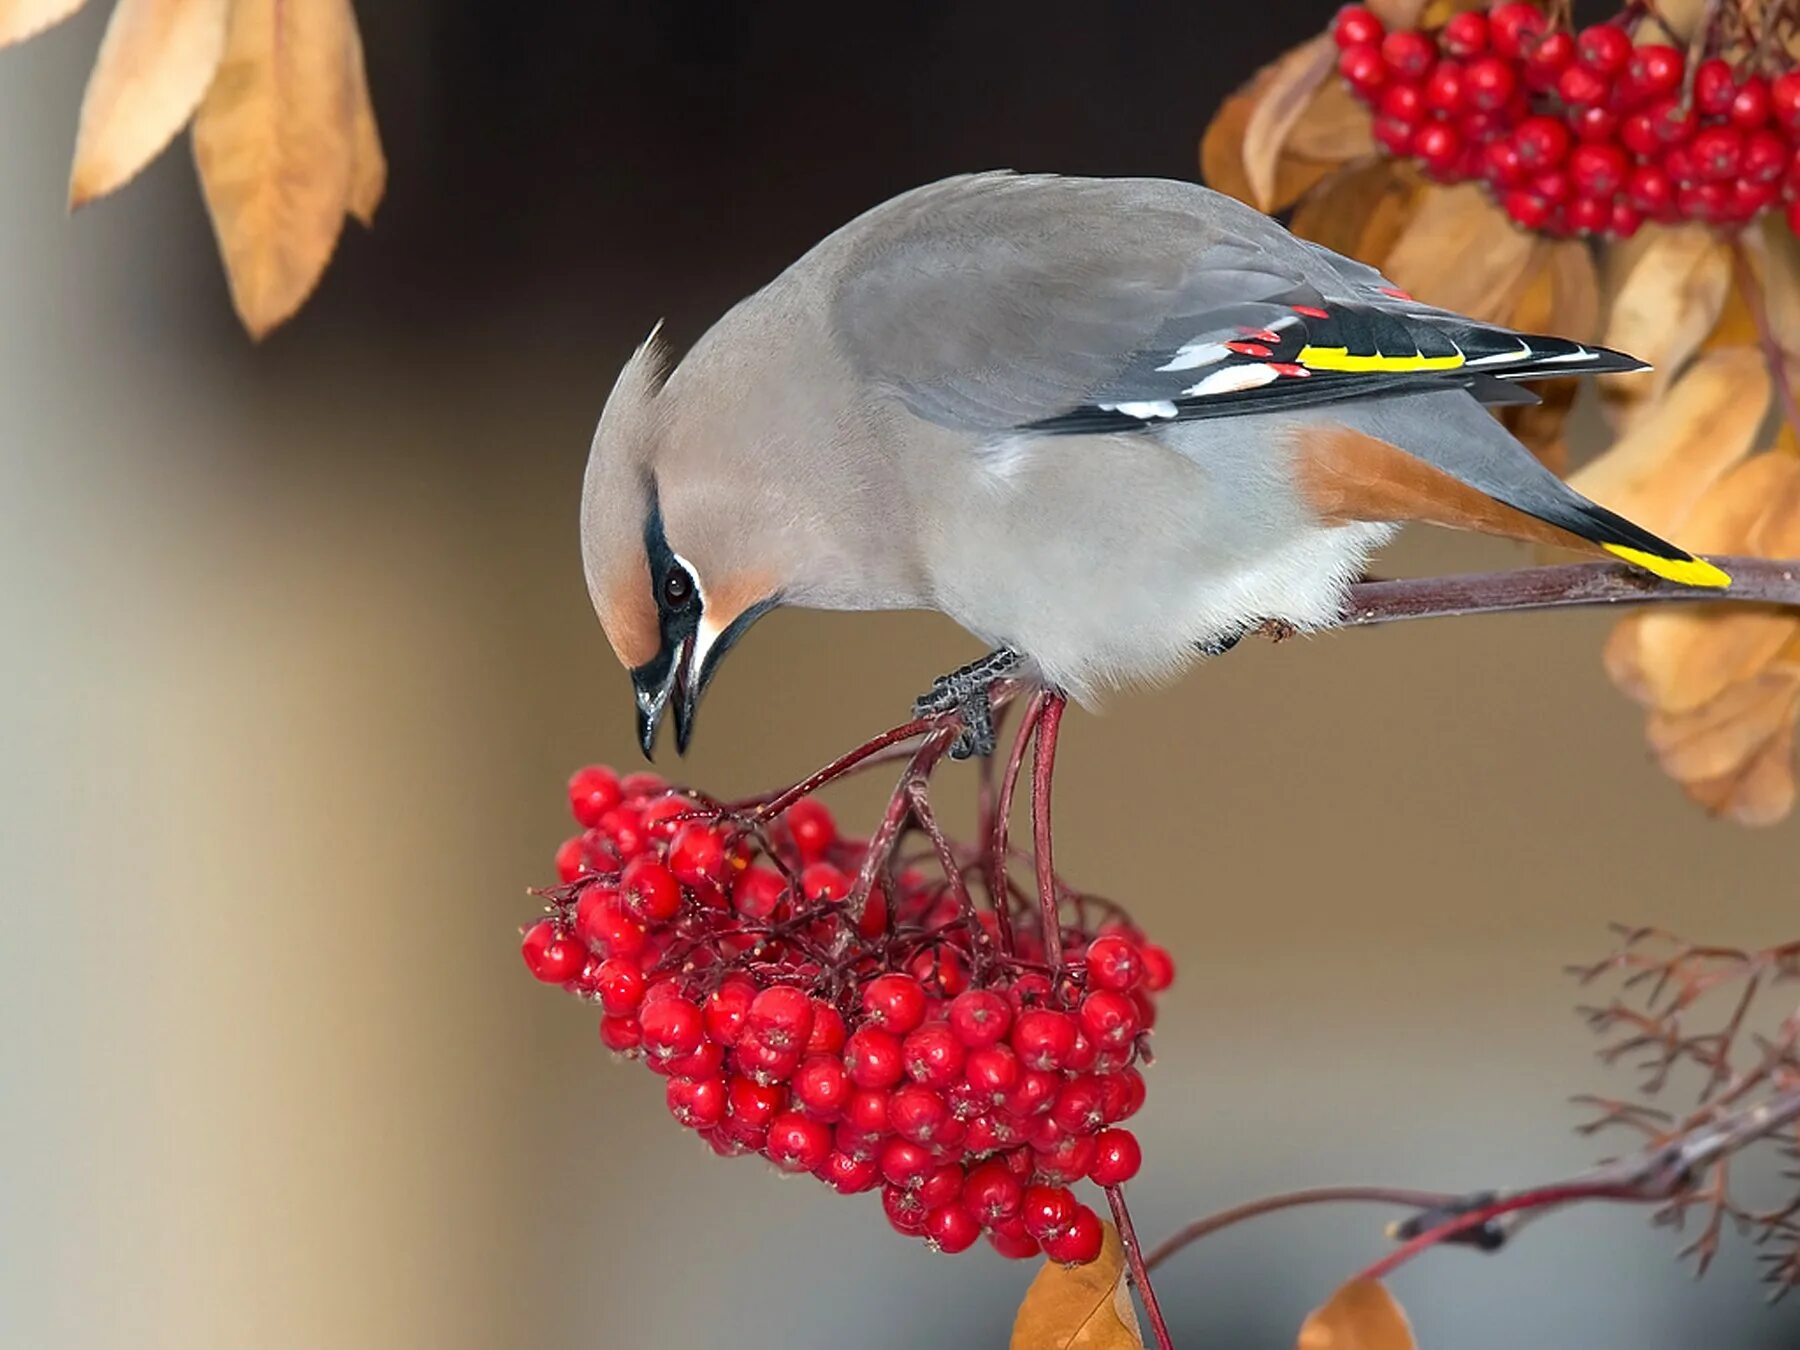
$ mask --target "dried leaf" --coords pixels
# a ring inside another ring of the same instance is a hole
[[[332,254],[349,204],[353,158],[351,61],[355,24],[346,0],[314,0],[302,5],[277,0],[235,0],[221,69],[196,115],[193,138],[204,193],[227,269],[234,304],[247,329],[258,338],[290,316],[312,291]]]
[[[1289,225],[1293,233],[1379,268],[1403,227],[1419,188],[1408,173],[1402,172],[1391,161],[1381,160],[1343,167],[1319,183],[1296,206]]]
[[[1650,363],[1654,370],[1603,382],[1602,395],[1615,415],[1624,420],[1659,397],[1712,330],[1723,310],[1732,277],[1728,248],[1704,225],[1693,224],[1673,227],[1647,226],[1641,232],[1645,237],[1628,272],[1617,281],[1601,341]]]
[[[1388,256],[1385,272],[1393,281],[1425,303],[1451,309],[1481,320],[1504,323],[1510,318],[1526,285],[1535,247],[1534,237],[1516,228],[1479,186],[1467,184],[1454,187],[1434,188],[1422,194],[1412,219]]]
[[[1731,687],[1707,703],[1686,713],[1655,713],[1647,720],[1647,737],[1665,772],[1681,782],[1708,782],[1738,774],[1783,727],[1792,723],[1800,703],[1800,680],[1787,673],[1769,672]]]
[[[1704,607],[1665,608],[1642,616],[1637,654],[1641,672],[1657,707],[1668,714],[1699,709],[1764,669],[1784,647],[1800,622],[1791,612],[1777,609],[1709,605]],[[1800,461],[1785,455],[1760,454],[1741,464],[1706,494],[1683,529],[1683,541],[1701,553],[1761,551],[1755,547],[1771,514],[1800,518]]]
[[[1209,123],[1202,137],[1200,159],[1202,179],[1212,188],[1245,202],[1254,200],[1244,161],[1244,141],[1247,128],[1274,66],[1265,68],[1244,88],[1227,99]],[[1298,200],[1334,169],[1335,165],[1285,154],[1278,162],[1275,195],[1284,205]]]
[[[1687,795],[1711,813],[1750,827],[1777,825],[1791,813],[1796,795],[1793,758],[1794,728],[1790,725],[1783,727],[1740,772],[1720,779],[1682,784]]]
[[[1634,422],[1609,450],[1570,476],[1570,484],[1592,499],[1665,536],[1676,535],[1706,490],[1749,452],[1766,411],[1771,385],[1759,352],[1738,347],[1709,353],[1696,360],[1656,404],[1653,413]]]
[[[352,124],[352,169],[348,207],[350,214],[366,227],[372,227],[375,214],[385,192],[387,168],[370,93],[360,33],[353,14],[350,19],[351,38]]]
[[[1540,403],[1509,406],[1500,410],[1502,423],[1549,468],[1559,476],[1566,476],[1569,465],[1569,450],[1564,434],[1565,423],[1579,393],[1579,383],[1574,380],[1554,380],[1537,387]]]
[[[1291,130],[1334,67],[1335,47],[1329,34],[1321,34],[1284,54],[1258,82],[1263,88],[1248,118],[1243,132],[1242,159],[1251,194],[1249,201],[1263,211],[1276,211],[1290,203],[1279,198],[1277,172]]]
[[[1639,627],[1644,614],[1629,615],[1616,624],[1602,650],[1603,665],[1610,681],[1627,697],[1642,705],[1651,705],[1652,697],[1639,660]]]
[[[1420,15],[1425,8],[1426,0],[1369,0],[1368,6],[1382,22],[1388,30],[1417,27]]]
[[[1770,327],[1791,362],[1800,354],[1800,241],[1778,215],[1765,220],[1759,234],[1746,234],[1746,240],[1759,240],[1761,248],[1747,250],[1761,285]]]
[[[1374,156],[1376,148],[1372,133],[1372,119],[1367,108],[1358,101],[1342,80],[1326,79],[1291,126],[1286,139],[1284,153],[1335,165]]]
[[[1416,1342],[1404,1311],[1382,1283],[1357,1278],[1338,1289],[1327,1303],[1310,1313],[1297,1338],[1297,1350],[1415,1350]]]
[[[85,0],[0,0],[0,47],[25,40],[71,16],[82,7]]]
[[[1091,1263],[1070,1268],[1048,1260],[1030,1285],[1015,1320],[1010,1343],[1011,1350],[1142,1350],[1143,1343],[1127,1283],[1124,1252],[1115,1228],[1107,1223],[1101,1255]]]
[[[1687,44],[1706,11],[1709,0],[1660,0],[1646,17],[1663,28],[1667,39],[1679,45]],[[1646,36],[1638,38],[1641,43],[1660,40],[1653,31]]]
[[[191,117],[213,79],[224,50],[230,0],[120,0],[110,18],[84,95],[69,188],[69,207],[76,208],[125,184],[165,147]]]

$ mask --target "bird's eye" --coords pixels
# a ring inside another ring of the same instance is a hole
[[[663,599],[670,608],[679,608],[686,605],[694,594],[694,583],[692,578],[684,568],[675,565],[667,574],[663,583]]]

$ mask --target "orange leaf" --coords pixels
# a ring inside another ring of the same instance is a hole
[[[1639,629],[1643,613],[1629,615],[1616,624],[1602,650],[1603,664],[1609,679],[1621,692],[1639,704],[1650,705],[1653,699],[1639,660]]]
[[[69,207],[76,208],[125,184],[159,153],[191,117],[216,73],[224,50],[229,0],[120,0],[110,18],[84,95],[69,189]]]
[[[1273,66],[1265,68],[1244,88],[1227,98],[1206,128],[1200,146],[1201,177],[1209,187],[1248,203],[1254,198],[1244,163],[1244,141],[1247,127],[1274,70]],[[1333,170],[1334,165],[1284,154],[1278,161],[1275,194],[1283,206],[1297,200]]]
[[[1635,420],[1607,451],[1569,477],[1570,484],[1594,500],[1661,535],[1676,535],[1708,488],[1749,452],[1765,415],[1771,388],[1766,367],[1759,353],[1746,347],[1710,352],[1695,361],[1656,403],[1652,412]]]
[[[1386,159],[1343,167],[1323,180],[1300,201],[1293,212],[1290,227],[1296,234],[1379,268],[1401,232],[1419,190],[1409,174]]]
[[[1689,712],[1677,714],[1655,713],[1647,721],[1647,738],[1665,772],[1681,782],[1707,782],[1739,773],[1784,726],[1792,724],[1800,697],[1800,680],[1786,672],[1768,672],[1725,689],[1718,697]]]
[[[1289,133],[1335,65],[1335,46],[1329,34],[1321,34],[1284,54],[1258,82],[1262,88],[1243,131],[1242,159],[1251,194],[1250,203],[1265,211],[1277,210],[1288,203],[1281,201],[1277,188],[1277,173]]]
[[[353,160],[353,20],[347,0],[310,0],[303,5],[274,0],[235,0],[223,61],[194,121],[193,140],[202,186],[229,277],[234,305],[249,332],[259,338],[292,315],[314,288],[333,251],[349,206]]]
[[[1357,1279],[1342,1286],[1327,1303],[1310,1313],[1297,1338],[1297,1350],[1415,1350],[1416,1343],[1405,1312],[1383,1285],[1376,1281]]]
[[[1395,284],[1425,303],[1451,309],[1485,321],[1508,322],[1529,279],[1537,245],[1534,237],[1516,228],[1479,185],[1467,184],[1455,187],[1432,187],[1421,194],[1414,214],[1389,255],[1384,269]]]
[[[1793,759],[1794,726],[1784,726],[1743,770],[1720,779],[1682,784],[1687,795],[1714,815],[1723,816],[1745,826],[1765,826],[1779,823],[1791,812],[1796,794]]]
[[[1369,111],[1354,96],[1343,81],[1331,77],[1323,82],[1290,128],[1284,147],[1285,153],[1307,159],[1336,165],[1373,156],[1376,150]]]
[[[353,15],[350,20],[351,40],[352,118],[352,174],[348,207],[351,215],[366,227],[372,227],[376,210],[384,194],[387,176],[387,168],[370,94],[360,34]]]
[[[1034,1279],[1016,1316],[1010,1343],[1011,1350],[1142,1350],[1143,1343],[1127,1283],[1124,1252],[1115,1227],[1106,1223],[1103,1249],[1096,1261],[1071,1268],[1048,1260]]]
[[[1601,342],[1651,363],[1653,371],[1605,381],[1601,391],[1616,413],[1628,414],[1658,398],[1713,329],[1724,307],[1731,280],[1729,249],[1703,224],[1670,227],[1647,225],[1640,233],[1643,242],[1633,241],[1629,270],[1617,281]]]
[[[67,18],[82,7],[84,0],[0,0],[0,47],[22,41]]]

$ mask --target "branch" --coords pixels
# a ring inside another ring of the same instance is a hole
[[[1363,582],[1352,585],[1340,623],[1345,627],[1367,626],[1401,620],[1568,607],[1663,602],[1735,602],[1800,606],[1800,560],[1770,560],[1746,557],[1720,557],[1711,559],[1734,578],[1729,589],[1686,587],[1654,578],[1621,564],[1604,562],[1549,566],[1482,574]]]

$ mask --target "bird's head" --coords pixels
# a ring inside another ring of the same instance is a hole
[[[782,586],[778,549],[770,547],[771,522],[760,518],[728,456],[708,452],[706,429],[687,425],[678,406],[664,395],[664,356],[655,332],[625,366],[608,400],[596,431],[584,485],[582,528],[583,558],[591,599],[613,650],[632,678],[641,748],[650,757],[663,715],[672,711],[678,752],[686,752],[698,704],[724,655],[756,619],[780,602]]]

